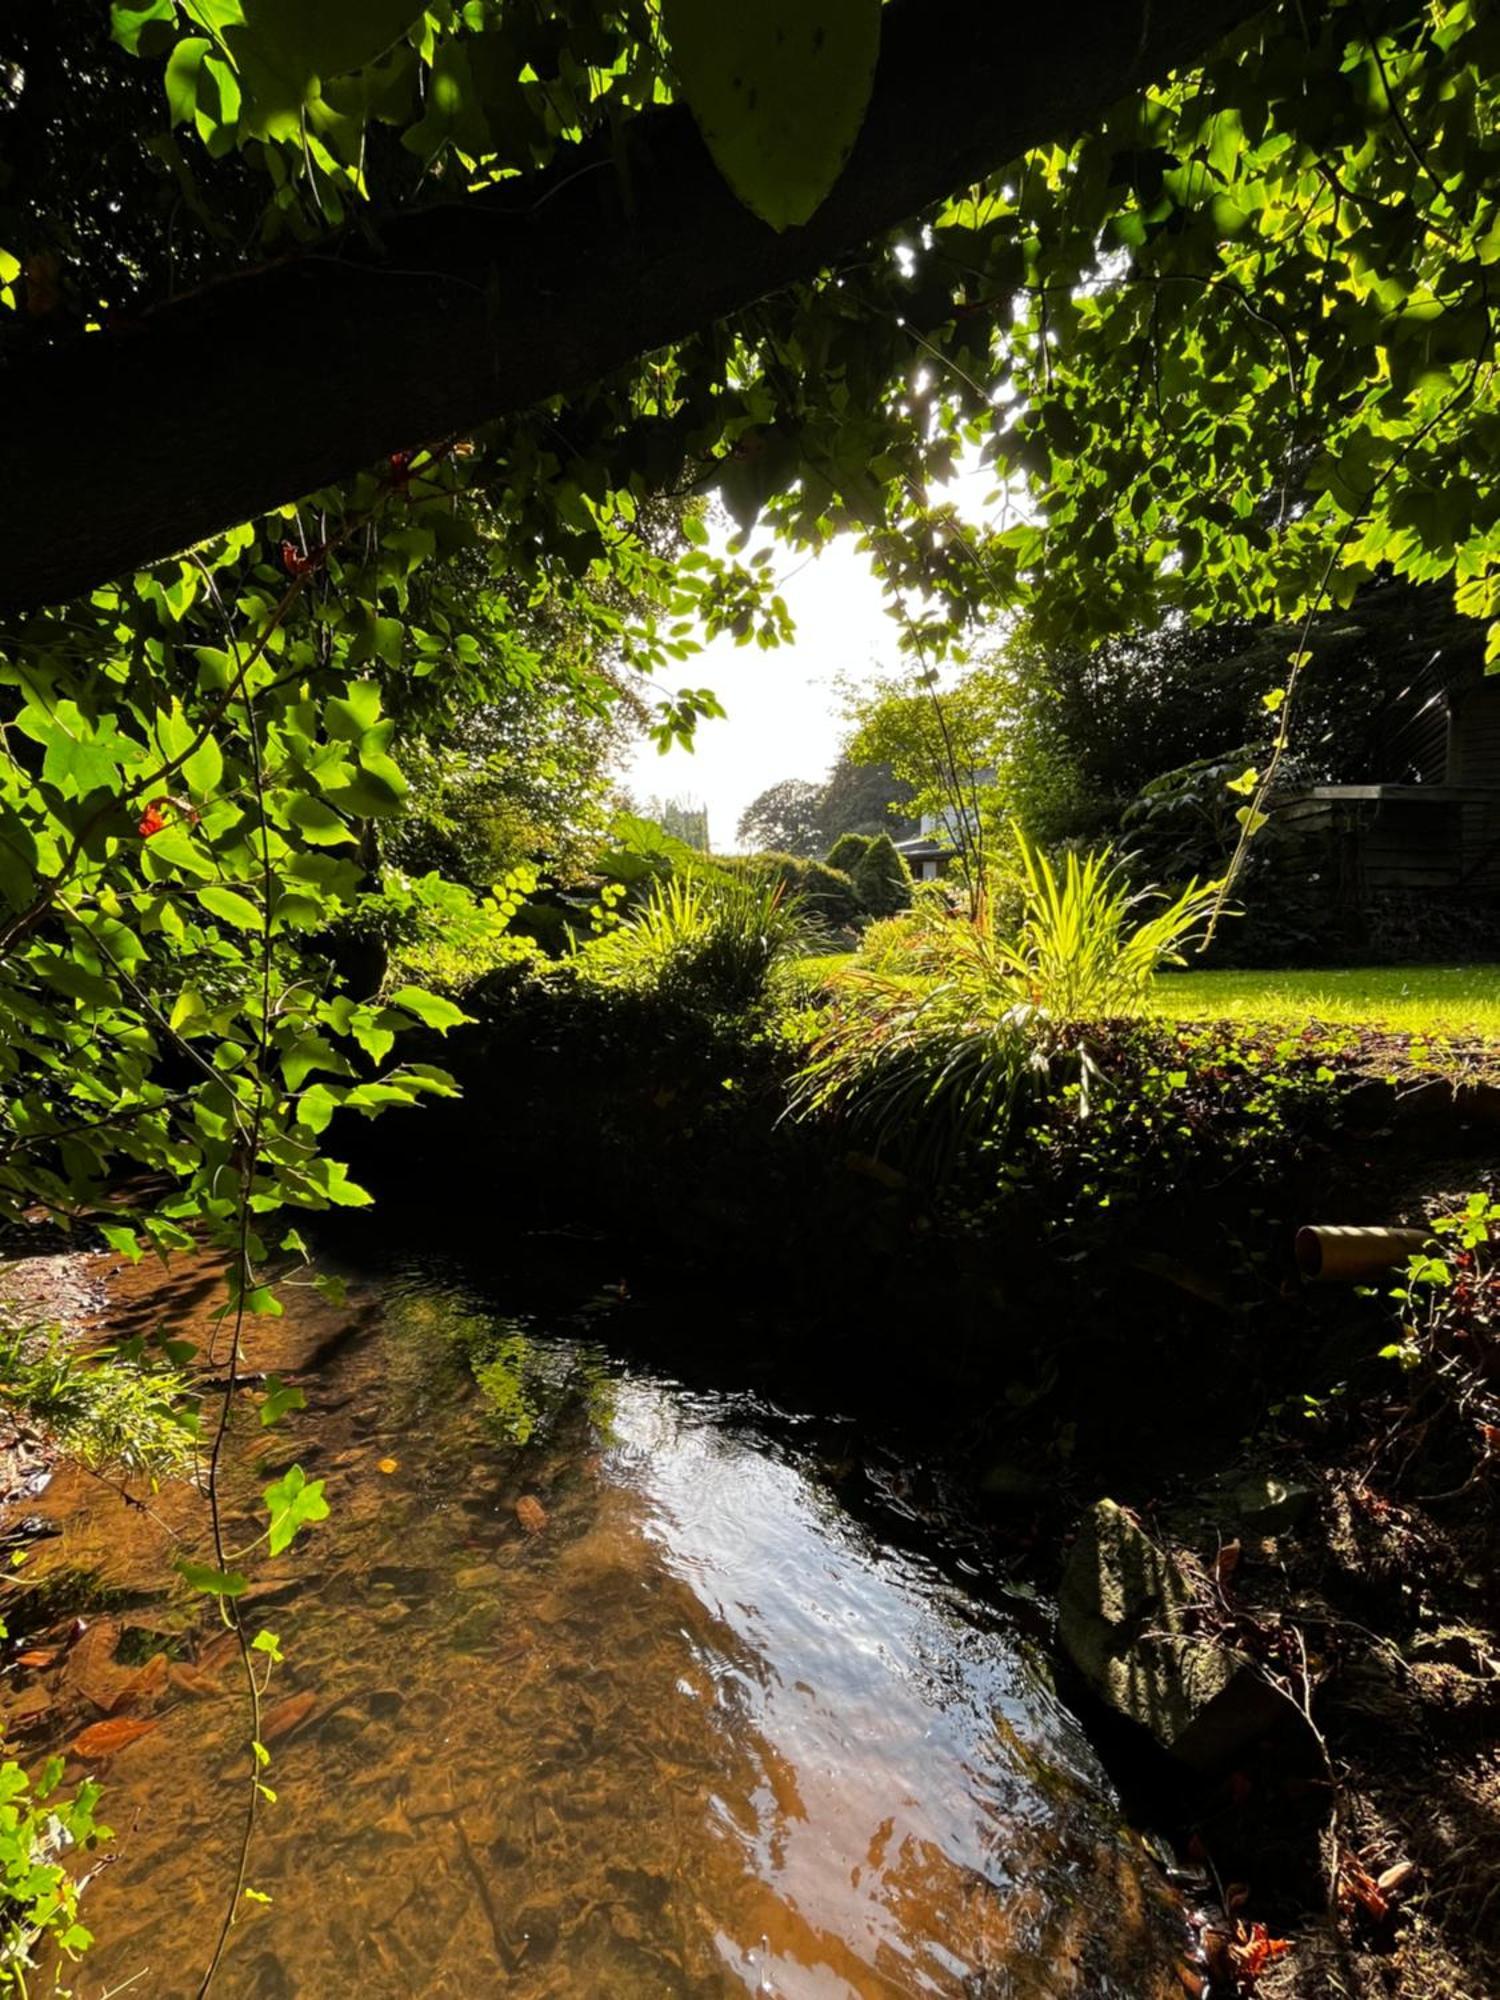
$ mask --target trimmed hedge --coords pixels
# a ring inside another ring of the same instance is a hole
[[[826,865],[851,876],[875,839],[875,835],[864,835],[853,832],[846,832],[837,839],[825,857]]]
[[[853,872],[853,888],[865,911],[874,919],[889,916],[910,907],[913,893],[912,879],[906,863],[887,833],[872,838],[866,851]]]

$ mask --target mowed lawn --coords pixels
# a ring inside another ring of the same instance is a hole
[[[1500,964],[1462,967],[1424,966],[1266,971],[1188,971],[1159,974],[1154,984],[1155,1012],[1162,1017],[1185,1020],[1228,1019],[1279,1026],[1298,1026],[1314,1021],[1420,1035],[1500,1039]],[[826,983],[859,963],[856,953],[804,959],[799,969],[810,979]]]
[[[1160,974],[1155,981],[1155,1011],[1169,1019],[1228,1019],[1279,1024],[1298,1024],[1311,1021],[1384,1028],[1400,1033],[1480,1036],[1500,1039],[1500,964],[1465,967],[1426,966],[1265,971],[1190,971]]]

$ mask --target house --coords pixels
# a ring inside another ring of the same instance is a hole
[[[1487,676],[1472,658],[1446,683],[1429,692],[1410,717],[1415,782],[1308,785],[1287,791],[1272,806],[1277,876],[1313,887],[1332,927],[1353,942],[1380,926],[1381,915],[1400,905],[1467,904],[1500,899],[1500,676]]]
[[[940,880],[978,833],[978,793],[994,785],[995,773],[991,767],[971,772],[969,780],[970,802],[958,807],[946,804],[941,812],[922,814],[917,835],[895,843],[897,850],[904,858],[915,882]]]

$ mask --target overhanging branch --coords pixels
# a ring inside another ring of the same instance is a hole
[[[377,248],[353,231],[297,258],[238,274],[151,312],[127,332],[89,336],[3,371],[9,474],[0,497],[0,612],[13,613],[65,599],[423,440],[458,433],[588,382],[798,279],[1036,144],[1080,131],[1115,98],[1199,54],[1259,6],[1261,0],[1074,0],[1071,6],[1017,9],[996,0],[896,0],[885,10],[882,52],[869,112],[851,160],[829,199],[806,227],[778,235],[742,208],[718,177],[685,110],[668,108],[633,121],[623,178],[604,154],[572,158],[530,184],[384,220]]]

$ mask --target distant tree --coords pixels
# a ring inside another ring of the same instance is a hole
[[[820,856],[826,840],[821,814],[824,787],[803,779],[793,778],[778,782],[762,792],[740,816],[736,836],[743,847],[759,851],[772,851],[810,859]]]
[[[885,832],[898,839],[917,831],[917,814],[912,810],[913,786],[895,773],[889,761],[859,762],[842,750],[833,766],[822,793],[821,818],[824,839],[830,843],[847,833],[870,835]]]
[[[873,918],[888,916],[908,907],[912,900],[912,880],[906,863],[888,834],[879,834],[873,838],[853,873],[854,888],[862,906]]]

